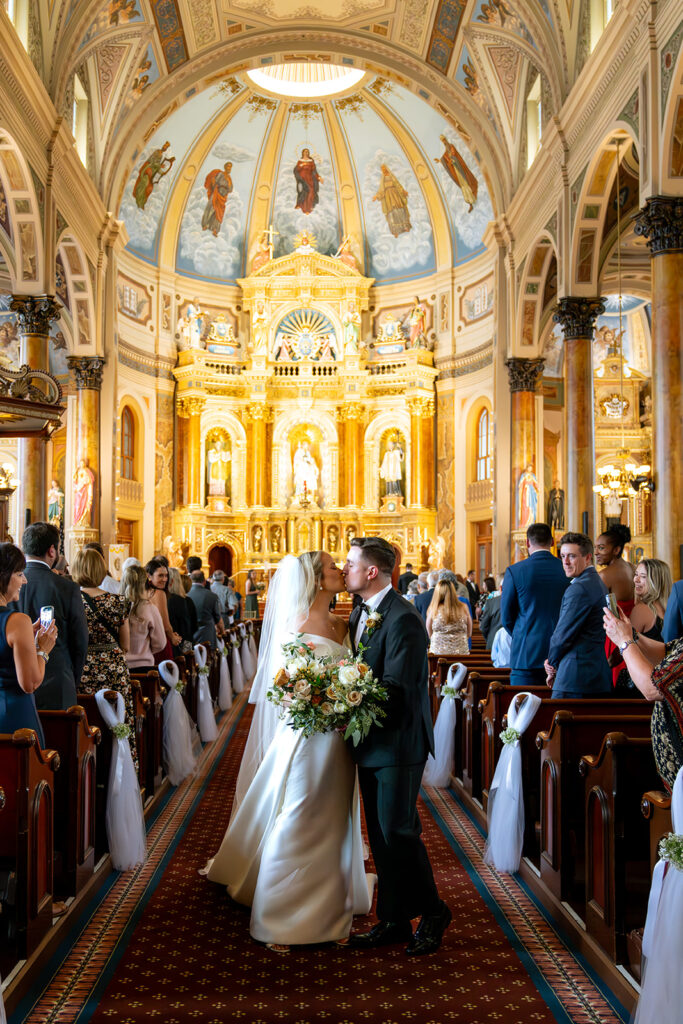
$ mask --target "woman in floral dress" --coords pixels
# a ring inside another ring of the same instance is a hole
[[[129,670],[124,657],[129,645],[128,609],[120,596],[107,593],[99,587],[106,573],[105,561],[97,551],[90,549],[80,549],[72,564],[72,579],[80,586],[89,632],[88,650],[78,692],[93,695],[103,687],[123,694],[126,711],[126,724],[131,728],[130,743],[137,774],[138,766],[135,735],[134,705]]]

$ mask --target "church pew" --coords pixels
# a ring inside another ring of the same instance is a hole
[[[650,885],[649,829],[640,812],[639,794],[643,786],[656,785],[659,777],[655,765],[650,737],[634,738],[623,732],[608,732],[597,755],[587,755],[579,760],[579,771],[584,780],[585,836],[585,921],[587,930],[615,962],[627,962],[626,936],[630,930],[644,926]]]
[[[132,676],[131,681],[131,687],[133,696],[134,714],[134,725],[138,758],[138,777],[143,803],[147,796],[152,796],[154,793],[148,793],[146,788],[147,778],[147,762],[149,754],[149,738],[147,718],[150,705],[149,699],[144,696],[139,680]]]
[[[4,975],[18,960],[30,957],[52,925],[54,776],[60,765],[59,753],[49,749],[41,750],[35,731],[22,728],[13,734],[0,734],[0,778],[5,798],[0,835],[0,892],[4,895],[0,907],[0,970]]]
[[[135,678],[139,683],[143,697],[149,702],[146,708],[146,751],[144,775],[145,781],[145,789],[148,796],[153,796],[161,786],[163,775],[162,759],[163,741],[163,707],[162,686],[158,671],[154,669],[131,670],[131,677]]]
[[[485,698],[490,683],[494,681],[502,682],[509,677],[509,669],[492,669],[486,671],[468,669],[465,696],[462,703],[461,730],[460,740],[462,745],[462,786],[465,794],[480,803],[482,782],[481,773],[481,717],[479,709],[480,702]]]
[[[484,811],[487,811],[488,795],[502,747],[499,738],[503,728],[502,723],[513,700],[520,695],[520,688],[507,685],[500,681],[496,680],[490,683],[486,696],[479,704],[479,712],[481,719],[481,800]],[[523,692],[527,692],[539,697],[543,700],[549,699],[551,691],[548,687],[526,687]]]
[[[472,716],[466,719],[464,709],[472,673],[476,673],[483,681],[479,686],[477,694],[472,696],[472,702],[476,699],[477,703],[486,696],[488,685],[493,679],[504,681],[510,670],[494,670],[491,665],[485,669],[481,667],[472,667],[468,659],[452,659],[459,660],[466,665],[467,673],[461,691],[462,709],[456,720],[455,755],[454,776],[460,786],[464,788],[464,777],[466,754],[475,740],[469,737],[466,730],[473,727]],[[468,779],[471,778],[471,767],[468,771]],[[489,671],[496,674],[491,676],[487,675]],[[479,744],[479,739],[477,735],[475,743]],[[467,790],[469,793],[469,781]]]
[[[594,715],[589,708],[555,710],[550,728],[536,733],[536,745],[540,752],[540,871],[542,880],[557,900],[567,902],[581,919],[585,912],[585,817],[583,788],[578,772],[579,758],[599,749],[608,731],[622,731],[632,738],[650,738],[650,713],[638,715],[642,701],[631,701],[631,706],[620,716],[614,707],[606,720],[605,715]]]
[[[671,801],[671,795],[667,792],[653,787],[651,790],[646,791],[641,798],[641,814],[649,823],[650,875],[652,873],[659,858],[658,850],[661,839],[672,830]],[[656,783],[661,784],[659,776]]]
[[[215,707],[218,700],[218,695],[220,683],[220,659],[215,649],[208,648],[208,658],[207,663],[209,667],[209,675],[208,680],[211,697]]]
[[[64,711],[38,711],[47,746],[58,751],[60,758],[60,770],[56,773],[54,783],[54,890],[56,898],[61,900],[78,894],[93,874],[95,858],[96,748],[101,743],[101,730],[89,724],[85,710],[78,705]]]
[[[96,863],[108,850],[108,844],[106,832],[106,809],[112,754],[113,740],[111,731],[102,718],[94,695],[88,694],[77,694],[78,702],[85,710],[89,724],[100,729],[101,739],[97,752],[96,769],[95,816],[96,820],[95,837],[95,859]],[[107,691],[105,695],[110,704],[115,705],[117,694],[113,691]]]
[[[198,696],[197,687],[198,679],[194,657],[176,656],[175,661],[179,668],[179,675],[184,684],[183,699],[188,713],[195,724],[197,723],[197,710]]]
[[[490,656],[487,654],[481,657],[466,655],[441,655],[429,654],[428,658],[429,666],[429,689],[430,707],[432,714],[432,721],[435,721],[438,711],[439,701],[438,696],[439,692],[438,688],[444,684],[450,665],[461,662],[467,666],[469,670],[489,671],[493,668]]]

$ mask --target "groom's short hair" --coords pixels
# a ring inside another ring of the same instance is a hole
[[[381,537],[354,537],[351,542],[351,546],[360,548],[364,559],[368,564],[376,566],[379,571],[390,576],[393,572],[396,560],[396,553],[392,545]]]

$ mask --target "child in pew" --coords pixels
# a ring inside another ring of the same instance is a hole
[[[8,603],[17,601],[22,586],[26,582],[24,572],[26,562],[22,551],[11,543],[1,543],[0,548],[0,733],[10,733],[26,728],[34,730],[42,748],[45,742],[33,695],[43,681],[46,665],[57,638],[57,627],[54,619],[46,629],[39,621],[33,624],[28,615],[7,608]]]
[[[154,655],[166,648],[166,635],[160,612],[148,598],[147,574],[141,566],[130,566],[123,574],[121,584],[121,594],[128,607],[130,638],[130,647],[125,653],[125,659],[129,669],[148,667],[152,668],[155,663]]]

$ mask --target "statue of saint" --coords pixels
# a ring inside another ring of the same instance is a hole
[[[560,482],[558,478],[553,481],[553,486],[549,493],[547,511],[547,522],[552,530],[560,529],[564,529],[565,525],[565,494],[564,490],[560,488]]]
[[[416,296],[408,317],[409,331],[409,338],[408,347],[412,349],[423,348],[428,348],[428,343],[426,333],[426,326],[427,308]]]
[[[524,530],[537,521],[539,497],[539,488],[537,479],[532,466],[528,465],[520,475],[517,488],[517,494],[519,530]]]
[[[92,525],[91,516],[93,502],[95,477],[93,472],[86,464],[85,459],[80,459],[78,466],[73,475],[73,527],[88,527]]]
[[[281,544],[282,534],[282,528],[276,524],[271,527],[270,540],[270,546],[273,553],[279,553]]]
[[[404,451],[397,435],[394,435],[384,454],[379,473],[380,477],[385,483],[385,491],[387,495],[393,495],[402,496],[402,481],[403,473]]]
[[[344,331],[344,349],[346,355],[357,355],[359,352],[359,342],[361,322],[360,313],[356,310],[354,301],[351,300],[345,313],[342,319],[342,323]]]
[[[328,540],[328,549],[331,553],[335,553],[338,551],[339,537],[339,528],[334,524],[329,527],[327,532]]]
[[[300,498],[305,496],[314,501],[318,488],[319,468],[310,450],[309,441],[299,441],[293,459],[293,477],[295,498]]]
[[[258,300],[255,308],[252,313],[252,350],[253,354],[264,354],[267,349],[268,317],[263,300]]]
[[[254,552],[260,553],[262,549],[263,534],[263,530],[261,526],[258,525],[253,528],[252,539],[252,547]]]
[[[51,524],[60,528],[63,522],[65,496],[63,490],[61,489],[57,480],[53,479],[51,482],[51,486],[48,492],[48,522]]]
[[[347,550],[351,545],[351,541],[356,537],[357,533],[355,526],[350,525],[345,528],[345,538]]]
[[[181,317],[178,322],[178,328],[183,338],[183,348],[192,348],[197,349],[201,348],[201,338],[203,327],[203,313],[196,298],[187,305],[184,317]]]
[[[225,449],[225,441],[218,439],[207,452],[207,456],[209,472],[209,483],[208,492],[210,496],[226,497],[227,493],[227,485],[229,478],[231,457],[231,453]]]

